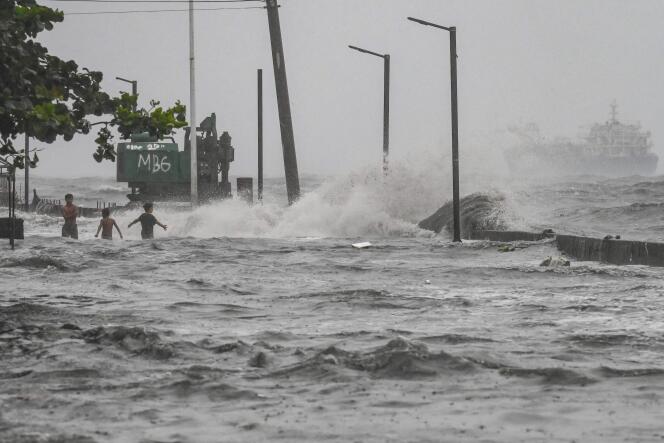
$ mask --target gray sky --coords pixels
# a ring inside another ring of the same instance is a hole
[[[664,38],[661,24],[664,18],[664,2],[657,0],[473,0],[282,0],[280,9],[300,173],[342,173],[355,165],[380,164],[382,145],[382,60],[346,49],[349,43],[392,55],[392,150],[394,160],[450,149],[448,33],[405,21],[410,15],[458,28],[460,124],[461,157],[466,166],[499,165],[507,126],[535,121],[545,134],[575,136],[580,127],[608,119],[610,102],[615,99],[619,105],[619,119],[640,122],[654,134],[655,150],[664,160]],[[211,112],[217,113],[218,129],[231,131],[237,159],[231,171],[235,175],[255,175],[256,151],[256,68],[265,69],[266,175],[284,174],[265,10],[242,11],[201,11],[196,14],[196,47],[199,120]],[[111,94],[129,86],[113,79],[117,76],[138,80],[142,103],[153,97],[168,105],[179,98],[188,105],[188,14],[180,12],[159,14],[71,15],[42,39],[51,52],[105,74],[104,86]],[[59,141],[43,150],[38,171],[40,175],[75,176],[114,175],[114,163],[97,164],[92,158],[94,137],[79,136],[69,143]],[[186,8],[186,3],[165,5],[143,4],[64,3],[44,0],[45,4],[70,12],[140,9]]]

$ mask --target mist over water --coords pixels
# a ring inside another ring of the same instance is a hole
[[[193,237],[202,239],[223,237],[280,238],[310,237],[314,238],[431,237],[432,233],[420,230],[416,224],[430,215],[451,198],[450,161],[445,157],[429,155],[405,162],[395,162],[386,176],[376,167],[365,167],[344,175],[324,177],[309,176],[301,178],[303,196],[293,207],[286,206],[284,179],[266,179],[263,204],[250,205],[237,198],[203,205],[190,212],[186,203],[156,202],[155,215],[170,227],[167,233],[157,229],[159,237]],[[664,177],[642,177],[610,178],[593,176],[524,178],[512,179],[499,167],[492,169],[472,156],[464,167],[461,184],[461,197],[480,192],[490,196],[493,203],[492,211],[508,229],[531,230],[553,229],[557,232],[600,236],[620,234],[625,238],[659,241],[664,239],[663,217],[660,210],[664,196]],[[128,187],[111,179],[89,178],[67,180],[37,177],[32,181],[42,198],[63,199],[64,193],[73,192],[79,205],[93,207],[99,202],[125,204]],[[57,231],[58,220],[45,216],[25,214],[33,233],[48,235]],[[142,208],[130,211],[118,210],[113,214],[122,228],[141,214]],[[81,238],[92,238],[98,220],[80,218]],[[139,239],[138,229],[128,231],[128,238]]]

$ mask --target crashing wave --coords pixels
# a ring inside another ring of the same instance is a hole
[[[505,200],[505,196],[497,193],[488,194],[484,193],[477,193],[466,196],[460,199],[460,216],[461,236],[468,239],[473,230],[504,230],[508,228],[504,216],[503,204]],[[451,232],[453,225],[453,202],[449,201],[431,216],[421,221],[418,225],[420,228],[440,233],[444,228]]]

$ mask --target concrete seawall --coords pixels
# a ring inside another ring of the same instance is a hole
[[[536,233],[517,231],[473,231],[469,238],[473,240],[486,240],[502,242],[527,241],[538,241],[555,238],[558,249],[569,256],[581,261],[596,261],[619,265],[643,265],[664,267],[664,243],[607,239],[608,240],[587,237],[568,235],[558,235],[548,232]]]
[[[484,240],[504,242],[523,241],[540,241],[546,239],[551,239],[555,237],[554,233],[545,232],[539,233],[535,233],[520,231],[508,231],[486,230],[481,230],[477,231],[472,231],[468,239],[475,240]]]
[[[567,235],[556,235],[557,248],[570,256],[582,261],[597,261],[619,265],[643,265],[664,267],[664,243],[660,243],[620,240],[607,240],[592,238]]]

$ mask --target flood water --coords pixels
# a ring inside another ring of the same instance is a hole
[[[41,215],[25,214],[27,237],[14,252],[0,248],[0,442],[53,442],[384,441],[534,441],[551,442],[664,441],[664,282],[661,269],[572,261],[571,267],[540,267],[542,259],[559,254],[550,242],[518,243],[514,252],[500,253],[498,243],[470,241],[454,245],[445,233],[437,235],[419,230],[415,223],[445,202],[432,198],[440,184],[395,179],[386,185],[356,177],[329,182],[324,179],[307,181],[305,198],[291,209],[278,203],[284,190],[275,182],[264,204],[251,207],[234,200],[186,212],[165,204],[156,206],[155,216],[170,227],[165,233],[155,226],[155,241],[139,241],[139,228],[125,228],[140,212],[115,214],[127,240],[110,242],[93,239],[98,220],[79,219],[80,242],[58,238],[60,220]],[[601,235],[622,234],[624,238],[664,240],[663,183],[662,178],[609,180],[588,178],[494,190],[503,194],[496,211],[510,227]],[[78,181],[77,199],[121,201],[122,188],[107,180]],[[41,180],[42,197],[62,198],[55,181]],[[362,239],[374,247],[358,251],[349,245]]]

